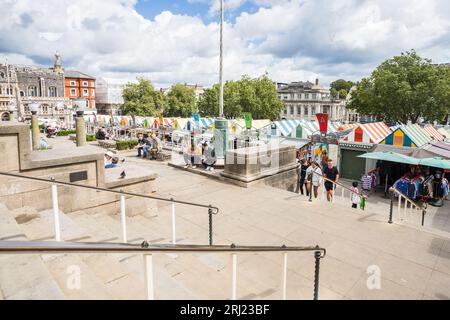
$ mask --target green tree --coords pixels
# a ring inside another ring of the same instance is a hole
[[[252,113],[253,119],[276,119],[283,108],[283,103],[278,98],[276,88],[273,81],[266,74],[258,78],[252,78],[248,76],[243,76],[239,81],[227,81],[224,86],[224,115],[228,118],[236,118],[241,117],[243,112],[248,112]],[[211,89],[207,89],[198,104],[200,113],[205,116],[218,116],[219,110],[219,85],[215,84]]]
[[[339,94],[339,98],[342,99],[346,99],[347,96],[349,91],[345,90],[347,89],[342,89],[338,92]]]
[[[166,103],[164,95],[159,90],[155,90],[151,82],[144,78],[137,78],[138,83],[128,83],[123,90],[122,94],[124,101],[124,103],[121,108],[123,114],[132,116],[134,121],[134,116],[155,116],[164,109]]]
[[[405,123],[409,121],[415,123],[422,118],[428,121],[443,121],[450,110],[449,103],[450,78],[449,71],[444,68],[438,68],[432,64],[430,60],[420,57],[414,50],[392,58],[384,62],[372,73],[371,77],[362,80],[352,94],[348,107],[362,114],[376,117],[380,120]]]
[[[186,86],[182,84],[174,84],[171,88],[167,96],[167,107],[164,111],[164,115],[168,116],[179,117],[191,117],[192,113],[197,111],[197,101],[195,93],[193,89]]]
[[[354,85],[353,81],[348,81],[343,79],[339,79],[331,83],[330,88],[331,86],[331,93],[332,97],[337,97],[339,93],[340,99],[345,99],[345,98],[350,90]],[[347,93],[344,95],[342,94]]]

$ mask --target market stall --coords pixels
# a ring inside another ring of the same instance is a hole
[[[379,143],[381,144],[392,145],[394,146],[416,148],[421,147],[427,144],[432,140],[418,124],[402,126],[398,128],[388,136]]]

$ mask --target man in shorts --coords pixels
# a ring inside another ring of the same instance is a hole
[[[332,182],[338,183],[339,181],[339,173],[338,168],[334,166],[333,161],[332,159],[328,159],[327,164],[323,171],[323,174],[326,179],[324,185],[327,192],[327,199],[330,203],[332,201],[334,194],[334,183]]]

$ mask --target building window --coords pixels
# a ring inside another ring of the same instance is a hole
[[[312,99],[315,100],[317,99],[317,94],[313,93],[312,95]]]
[[[83,89],[83,96],[88,96],[89,94],[89,93],[88,89]]]
[[[307,101],[309,98],[309,93],[305,93],[304,96]]]
[[[286,114],[287,116],[287,107],[286,107],[283,112],[285,116]]]
[[[48,93],[49,97],[57,97],[57,88],[55,87],[49,87],[48,89]]]
[[[307,116],[309,115],[309,108],[307,107],[305,107],[304,111],[304,115]]]
[[[93,89],[91,89],[91,96],[95,96],[95,90]]]
[[[294,115],[294,106],[290,106],[290,114],[293,115]]]
[[[25,96],[25,92],[24,91],[20,91],[20,96],[23,97]]]
[[[76,89],[71,89],[70,92],[71,97],[72,96],[76,96]]]
[[[89,85],[87,81],[83,81],[82,84],[82,86],[86,87],[90,86]]]
[[[90,108],[88,107],[90,107],[90,103],[89,102],[91,101],[87,100],[86,101],[86,107]]]
[[[28,89],[28,96],[35,97],[37,96],[37,87],[35,86],[29,86]]]
[[[5,78],[5,73],[4,72],[0,72],[0,78],[3,78],[1,79]]]
[[[76,86],[76,82],[74,81],[70,81],[70,86]]]

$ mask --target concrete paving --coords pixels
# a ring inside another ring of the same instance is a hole
[[[321,201],[308,202],[306,198],[282,190],[265,187],[254,187],[246,189],[226,184],[168,166],[164,163],[148,161],[131,157],[126,160],[150,168],[158,173],[157,194],[164,196],[171,196],[181,199],[215,205],[221,209],[220,214],[214,220],[214,232],[220,244],[235,243],[241,245],[320,245],[327,248],[327,257],[322,261],[321,278],[322,298],[363,299],[450,299],[450,275],[449,271],[450,259],[450,238],[434,232],[399,224],[389,225],[383,214],[377,215],[372,213],[376,208],[368,211],[354,210],[341,203],[331,204]],[[313,261],[310,256],[299,254],[290,254],[289,258],[290,272],[312,281]],[[276,265],[271,270],[277,278],[281,262],[279,257],[260,257],[260,261],[255,266],[255,273],[261,273],[261,278],[267,277],[266,273],[259,272],[258,266],[269,266],[269,260]],[[374,266],[380,268],[381,290],[369,290],[367,284]],[[197,209],[179,207],[176,214],[188,220],[198,219]]]

